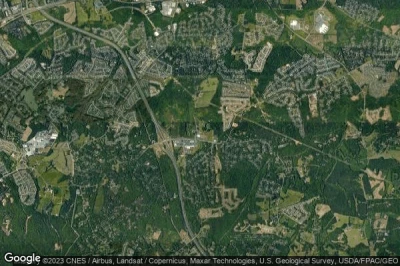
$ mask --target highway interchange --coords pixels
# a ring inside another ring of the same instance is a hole
[[[116,44],[109,40],[103,38],[90,32],[84,30],[57,19],[48,14],[42,7],[40,7],[36,0],[33,0],[37,10],[41,12],[41,14],[49,20],[64,27],[68,28],[81,34],[102,42],[107,45],[115,49],[119,53],[127,68],[132,79],[133,85],[137,90],[155,127],[158,138],[158,142],[162,143],[163,150],[170,160],[174,167],[181,209],[183,221],[189,236],[195,245],[199,253],[204,256],[207,255],[207,251],[191,229],[189,219],[187,218],[182,189],[182,180],[180,171],[177,164],[172,143],[168,134],[162,127],[157,120],[152,109],[151,108],[142,89],[139,81],[125,52]],[[65,3],[65,1],[59,2],[57,3],[60,5]]]

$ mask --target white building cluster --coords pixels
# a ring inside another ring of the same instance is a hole
[[[41,131],[36,134],[33,138],[23,145],[23,147],[25,151],[26,156],[29,156],[40,153],[47,147],[51,146],[53,142],[57,139],[58,135],[58,133],[49,131],[45,130],[47,131]]]

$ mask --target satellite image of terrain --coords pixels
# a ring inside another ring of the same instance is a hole
[[[153,255],[161,256],[400,256],[400,1],[378,0],[19,0],[0,0],[0,259],[6,253],[60,256],[90,255],[129,256]]]

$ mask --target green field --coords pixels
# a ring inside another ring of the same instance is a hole
[[[87,23],[89,19],[88,15],[87,14],[83,8],[81,4],[82,3],[77,2],[76,5],[77,18],[78,26],[81,26]]]
[[[281,198],[278,204],[279,208],[284,208],[292,205],[297,203],[301,201],[304,196],[304,194],[300,192],[292,190],[288,190],[286,193],[282,192],[280,193]]]
[[[65,201],[69,200],[70,196],[69,185],[69,180],[64,178],[63,174],[53,167],[53,162],[46,157],[42,155],[37,155],[29,157],[28,165],[35,169],[35,174],[37,177],[39,188],[39,203],[37,207],[37,211],[42,212],[46,211],[51,208],[51,214],[57,216],[59,215],[62,206]]]
[[[219,82],[218,78],[214,77],[210,77],[205,80],[200,84],[198,97],[196,97],[195,102],[195,108],[202,108],[207,107],[210,105],[211,101],[216,93]]]
[[[97,193],[93,210],[94,213],[97,214],[102,210],[104,203],[104,187],[103,185],[99,185],[97,192]]]
[[[47,20],[46,19],[39,11],[35,11],[37,12],[34,12],[30,14],[31,18],[31,22],[34,23],[41,21]]]
[[[37,102],[36,104],[35,98],[33,93],[33,89],[27,89],[29,90],[25,90],[22,92],[24,99],[24,100],[31,110],[36,111],[37,111],[38,107]]]
[[[79,2],[76,3],[76,9],[78,26],[82,26],[88,23],[94,23],[101,22],[106,25],[108,25],[112,24],[112,18],[113,20],[111,13],[104,6],[99,9],[95,9],[97,8],[94,6],[94,0],[88,0],[85,5]]]

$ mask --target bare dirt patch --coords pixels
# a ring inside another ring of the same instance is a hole
[[[386,106],[383,110],[383,115],[382,113],[381,119],[384,121],[392,121],[392,116],[390,111],[390,107],[388,106]]]
[[[296,9],[298,10],[302,10],[303,6],[303,5],[307,3],[307,0],[296,0]]]
[[[372,110],[370,110],[367,108],[365,112],[365,117],[366,119],[371,125],[374,124],[380,120],[387,121],[392,121],[392,117],[389,106],[387,106],[384,108],[380,107],[380,108]]]
[[[11,226],[11,221],[10,219],[6,219],[5,222],[4,221],[1,227],[6,236],[10,236],[10,234],[12,230],[10,224]]]
[[[55,98],[65,99],[64,98],[69,89],[68,87],[64,87],[64,88],[53,89],[52,92],[52,96]]]
[[[164,154],[162,143],[155,143],[150,147],[152,147],[154,152],[158,159],[159,158]]]
[[[365,171],[365,172],[368,176],[369,177],[374,179],[383,181],[384,180],[382,176],[383,175],[382,171],[379,171],[377,174],[376,172],[371,170],[372,169],[367,168]]]
[[[59,243],[55,243],[54,245],[54,249],[55,251],[59,251],[62,250],[62,245]]]
[[[223,185],[222,185],[218,187],[220,193],[222,206],[230,213],[236,209],[237,209],[239,205],[244,201],[238,197],[238,192],[236,188],[227,188]]]
[[[216,154],[214,160],[214,166],[215,174],[219,174],[220,173],[222,169],[222,165],[219,157],[218,154]]]
[[[353,248],[359,245],[360,244],[364,244],[362,245],[368,246],[368,241],[365,237],[362,230],[359,228],[347,227],[344,231],[347,238],[347,242],[349,246],[349,247]]]
[[[256,226],[257,226],[259,230],[255,232],[257,233],[255,234],[275,234],[277,230],[276,229],[275,227],[267,226],[268,225],[258,223]]]
[[[312,155],[308,155],[310,156],[302,157],[301,157],[298,159],[296,168],[301,178],[306,178],[306,180],[307,180],[309,173],[309,167],[314,158],[313,157]]]
[[[308,95],[309,107],[310,112],[312,117],[314,118],[318,117],[318,102],[317,93],[313,93],[313,94]]]
[[[380,111],[382,110],[378,109],[372,110],[366,109],[365,113],[366,117],[366,119],[371,125],[374,124],[379,121],[380,117]]]
[[[224,214],[222,210],[222,207],[218,207],[220,208],[201,208],[199,211],[199,215],[200,219],[205,220],[205,219],[216,218],[222,217]]]
[[[320,219],[321,218],[327,213],[331,210],[330,206],[325,204],[317,204],[315,208],[315,211],[317,215],[318,215]]]
[[[345,140],[350,139],[356,139],[360,137],[361,136],[361,132],[359,131],[355,125],[348,121],[346,122],[347,126],[345,133]]]
[[[359,94],[351,96],[351,101],[358,101],[360,97],[359,98]]]
[[[371,169],[367,168],[365,171],[365,172],[368,176],[371,188],[372,188],[373,192],[373,198],[376,199],[382,199],[382,196],[380,192],[384,190],[385,189],[385,185],[382,171],[379,171],[377,174],[376,171],[372,171]]]
[[[390,35],[391,33],[391,32],[390,28],[385,25],[386,26],[383,26],[382,30],[385,34]]]
[[[395,69],[398,70],[399,70],[400,64],[400,59],[396,61],[395,65]]]
[[[191,240],[188,234],[185,230],[182,229],[179,233],[179,235],[183,243],[187,244],[186,245],[190,243],[191,241]]]
[[[32,132],[32,130],[28,125],[23,133],[21,140],[25,142],[27,141],[29,137]]]
[[[400,25],[391,25],[391,28],[390,26],[393,35],[394,35],[399,31],[400,27]]]
[[[385,25],[386,26],[383,26],[382,30],[385,34],[390,35],[396,35],[396,34],[399,30],[400,29],[400,25],[392,25],[389,27]]]
[[[152,236],[153,241],[154,240],[158,240],[161,235],[162,231],[160,230],[156,231],[155,231]]]
[[[75,2],[71,2],[63,5],[68,11],[68,12],[64,14],[64,21],[67,23],[71,24],[75,23],[77,14],[76,13]]]

